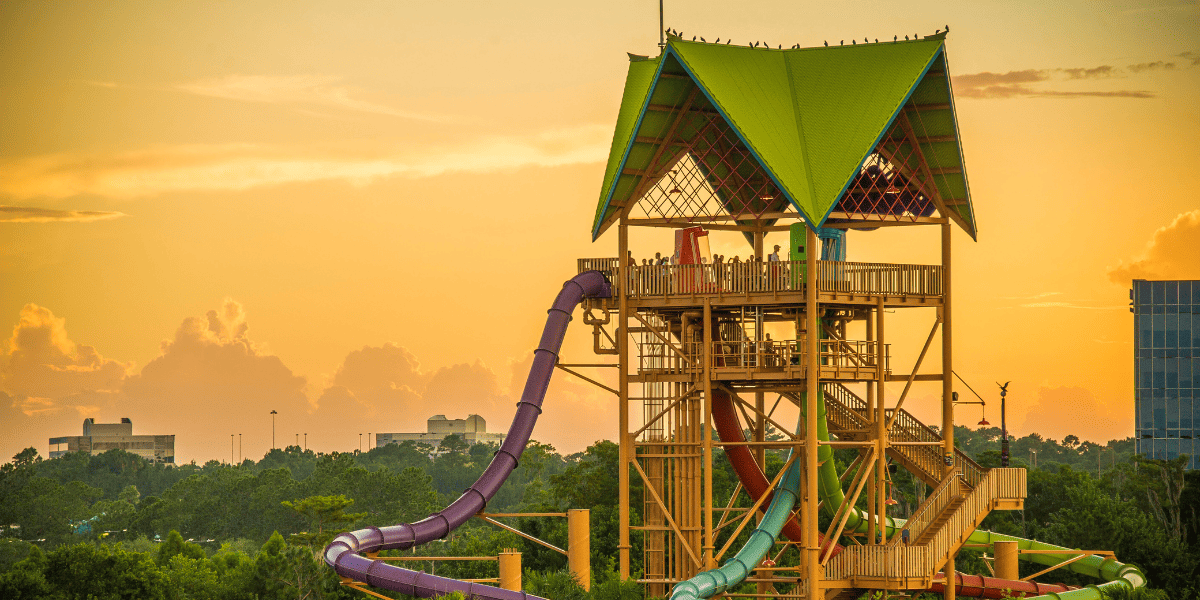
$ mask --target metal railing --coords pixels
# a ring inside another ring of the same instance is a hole
[[[942,456],[942,448],[935,446],[891,446],[888,450],[900,454],[911,463],[933,479],[940,480],[942,472],[945,468]],[[917,419],[906,410],[901,409],[899,417],[895,417],[889,434],[894,441],[913,442],[941,442],[942,437]],[[824,390],[827,396],[835,402],[827,403],[827,411],[831,410],[835,403],[840,404],[859,414],[863,419],[870,420],[865,413],[867,409],[866,402],[843,385],[835,383],[824,384]],[[955,448],[956,462],[964,482],[971,487],[975,487],[983,477],[986,471],[966,454]],[[893,421],[894,409],[886,409],[886,417]]]
[[[764,371],[789,369],[802,370],[806,368],[806,346],[803,340],[714,340],[711,349],[712,368],[717,371],[750,369]],[[695,373],[703,370],[703,342],[668,342],[655,338],[638,343],[639,369],[646,372],[671,373]],[[819,364],[822,371],[855,375],[877,371],[878,342],[868,341],[820,340]],[[884,372],[889,371],[889,346],[884,344]]]
[[[619,262],[617,258],[583,258],[576,260],[579,271],[597,270],[603,272],[615,286],[625,289],[631,298],[646,298],[705,295],[745,294],[804,291],[807,269],[806,261],[725,262],[690,265],[633,265],[629,268],[628,281],[623,285],[618,280]],[[863,295],[918,296],[940,296],[942,292],[942,267],[938,265],[920,265],[831,261],[817,261],[817,278],[819,291]]]
[[[995,500],[1023,498],[1027,495],[1025,469],[997,468],[988,470],[979,483],[944,520],[939,518],[945,510],[957,498],[952,492],[955,485],[939,486],[940,492],[934,492],[945,499],[924,503],[929,516],[920,523],[913,524],[913,520],[923,518],[915,514],[910,522],[911,532],[941,520],[935,535],[927,543],[920,545],[890,545],[850,546],[828,563],[826,570],[826,579],[846,579],[853,576],[899,578],[906,577],[917,578],[930,577],[945,564],[946,560],[967,538],[990,509]]]
[[[952,475],[944,479],[929,495],[907,520],[905,525],[899,534],[894,535],[890,543],[895,546],[904,539],[904,532],[908,531],[911,542],[916,543],[948,506],[962,498],[963,489],[960,472],[956,471]]]

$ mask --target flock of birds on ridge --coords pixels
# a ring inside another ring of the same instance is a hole
[[[666,33],[682,39],[684,34],[671,28],[666,28]],[[747,43],[747,47],[757,48],[761,43],[764,48],[769,48],[769,43],[756,41],[752,43]],[[693,36],[691,41],[699,41],[707,44],[707,40],[701,36]],[[935,35],[941,34],[943,31],[948,32],[950,27],[946,24],[945,29],[939,29],[935,31]],[[791,46],[791,49],[798,49],[802,46],[798,43]],[[914,34],[913,39],[920,39],[920,34]],[[893,42],[898,42],[899,35],[894,36]],[[869,43],[872,41],[868,38],[864,38],[864,43]],[[852,46],[857,44],[856,39],[851,40]],[[733,40],[729,39],[724,44],[731,44]],[[721,43],[719,36],[714,43]],[[829,42],[825,41],[824,46],[829,47]],[[909,36],[905,35],[905,41],[910,40]],[[844,40],[841,40],[839,45],[844,45]],[[880,43],[877,37],[873,42]],[[782,49],[781,43],[777,49]]]

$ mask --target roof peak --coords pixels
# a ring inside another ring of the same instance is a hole
[[[784,47],[782,43],[773,45],[760,40],[752,40],[746,43],[734,43],[730,40],[708,42],[699,36],[695,36],[690,40],[673,31],[667,31],[666,36],[667,45],[678,44],[703,44],[707,46],[726,46],[733,48],[764,50],[779,52],[830,50],[841,48],[852,48],[891,44],[906,44],[934,41],[944,41],[948,35],[948,30],[939,30],[934,34],[922,36],[915,33],[911,39],[906,33],[901,40],[899,35],[895,35],[893,40],[874,38],[864,38],[864,42],[857,42],[857,38],[851,40],[839,39],[837,44],[830,44],[827,39],[821,46],[802,46],[798,43]],[[635,56],[641,61],[647,57],[629,54],[632,61]]]

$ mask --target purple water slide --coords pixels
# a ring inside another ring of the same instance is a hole
[[[458,591],[467,596],[489,600],[541,600],[520,591],[512,591],[481,584],[465,582],[405,569],[360,555],[391,549],[407,549],[444,537],[483,509],[516,467],[527,445],[541,408],[573,310],[586,297],[610,297],[611,285],[599,271],[588,271],[568,280],[552,305],[521,399],[505,440],[480,478],[456,500],[443,510],[415,523],[381,527],[371,527],[339,535],[324,550],[325,561],[340,575],[378,587],[426,599]]]

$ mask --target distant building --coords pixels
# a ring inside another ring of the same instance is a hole
[[[58,458],[69,452],[88,452],[93,455],[99,454],[113,449],[120,449],[143,457],[153,462],[174,463],[174,435],[133,435],[132,420],[123,417],[119,423],[95,423],[94,419],[88,418],[83,421],[83,435],[63,437],[49,438],[49,445],[53,448],[49,453],[50,458]]]
[[[388,444],[411,441],[432,446],[436,448],[447,435],[456,434],[469,444],[482,443],[502,443],[505,435],[500,433],[486,433],[486,421],[480,415],[472,414],[465,419],[447,419],[445,415],[434,415],[427,420],[427,433],[377,433],[376,438],[376,447],[382,447]]]
[[[1190,456],[1189,469],[1200,469],[1200,372],[1200,281],[1158,281],[1134,280],[1130,295],[1135,324],[1134,356],[1135,370],[1135,406],[1136,452],[1153,459],[1172,459],[1184,453]]]

